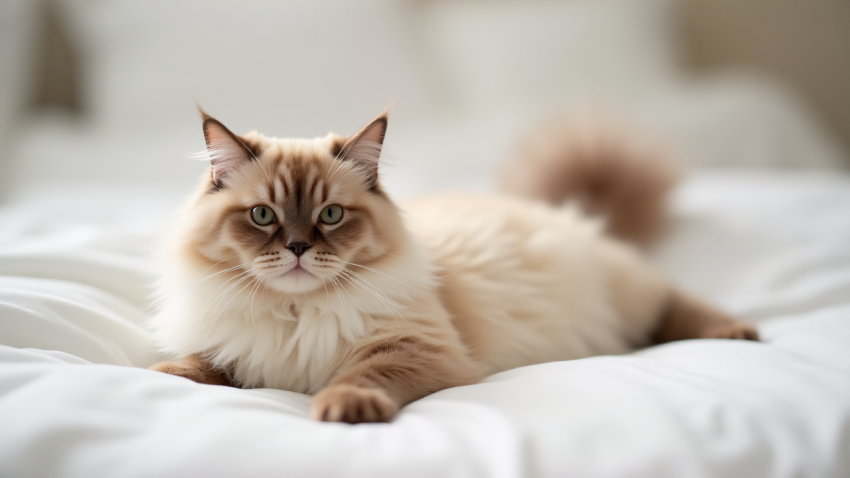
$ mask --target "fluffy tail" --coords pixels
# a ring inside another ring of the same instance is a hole
[[[502,183],[505,192],[530,198],[544,200],[554,205],[577,202],[584,211],[605,220],[608,233],[620,239],[642,246],[648,245],[662,230],[666,217],[666,198],[678,179],[678,173],[673,163],[659,146],[641,140],[634,134],[599,121],[578,123],[557,123],[542,129],[527,139],[505,172]]]

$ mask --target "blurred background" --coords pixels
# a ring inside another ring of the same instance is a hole
[[[0,0],[0,200],[9,202],[49,194],[79,195],[132,190],[180,195],[192,189],[205,166],[185,156],[204,147],[195,101],[237,133],[255,130],[277,137],[309,137],[353,133],[393,101],[383,174],[389,192],[402,197],[443,189],[491,190],[500,165],[514,153],[518,139],[551,118],[603,113],[666,142],[693,168],[844,168],[850,137],[850,2],[843,0],[332,0],[273,1],[267,0]]]

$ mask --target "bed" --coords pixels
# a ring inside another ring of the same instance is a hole
[[[167,109],[154,118],[179,117],[165,127],[144,129],[144,145],[137,140],[144,99],[97,97],[91,123],[45,114],[21,124],[4,148],[7,188],[0,215],[0,475],[49,477],[325,476],[638,477],[850,477],[850,199],[850,175],[843,168],[847,158],[794,95],[759,74],[729,74],[710,79],[672,78],[659,66],[653,95],[621,96],[621,116],[674,145],[690,167],[671,200],[671,225],[651,252],[652,260],[686,290],[703,296],[757,326],[763,342],[700,340],[675,342],[622,355],[536,365],[499,373],[477,384],[442,391],[408,405],[390,424],[352,425],[313,422],[308,416],[311,396],[285,391],[207,386],[145,369],[162,358],[147,331],[151,286],[159,275],[152,252],[173,211],[204,167],[180,156],[203,145],[196,119]],[[456,188],[492,194],[501,163],[519,135],[538,117],[529,97],[488,112],[473,95],[462,111],[427,112],[402,104],[386,140],[391,162],[382,174],[390,194],[400,199]],[[116,19],[151,20],[123,2],[93,3],[60,2],[75,22],[88,22],[83,42],[129,34]],[[92,61],[91,70],[108,77],[118,56],[125,41],[103,45]],[[454,23],[475,13],[443,6],[429,15],[449,34]],[[343,106],[335,125],[369,117],[358,102]],[[263,120],[270,128],[290,126],[299,134],[324,112],[322,106],[301,124]],[[244,112],[223,102],[215,107],[234,116],[234,129],[248,129]],[[479,26],[483,35],[517,12],[496,12]],[[364,1],[370,19],[386,5]],[[449,57],[443,80],[459,73]],[[138,56],[119,61],[156,63],[157,58]],[[447,80],[464,98],[464,82]],[[322,16],[306,3],[297,8]],[[591,10],[577,14],[612,18]],[[645,30],[657,27],[655,15]]]

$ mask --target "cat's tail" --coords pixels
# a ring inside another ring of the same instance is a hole
[[[527,138],[504,173],[502,183],[505,192],[530,198],[543,200],[555,205],[577,202],[584,211],[605,221],[607,232],[620,239],[642,246],[648,245],[662,230],[666,217],[666,198],[679,177],[677,166],[662,147],[623,127],[600,121],[553,123]]]

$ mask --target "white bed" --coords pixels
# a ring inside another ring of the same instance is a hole
[[[8,168],[6,199],[0,206],[0,476],[113,477],[263,476],[464,477],[835,477],[850,476],[850,246],[850,174],[836,168],[846,159],[793,97],[759,77],[733,75],[709,81],[649,79],[665,88],[623,101],[622,112],[645,129],[670,140],[695,166],[672,200],[673,224],[653,252],[653,260],[683,287],[758,325],[761,343],[709,340],[672,343],[629,354],[531,366],[494,375],[475,385],[442,391],[405,407],[392,423],[354,426],[313,422],[308,417],[310,396],[278,390],[246,390],[202,385],[144,369],[161,359],[143,325],[151,310],[148,295],[158,269],[151,256],[161,230],[203,166],[180,157],[204,144],[190,114],[138,136],[139,124],[124,116],[128,107],[99,98],[93,121],[84,126],[47,115],[21,125],[3,159]],[[493,191],[493,178],[516,135],[531,123],[533,108],[506,104],[499,114],[471,104],[461,112],[416,114],[400,101],[400,114],[392,119],[387,147],[392,157],[383,179],[395,198],[447,189]],[[99,15],[74,17],[111,31],[85,30],[90,35],[130,35],[118,20],[143,14],[121,2],[88,3],[69,0],[60,3],[76,14],[100,8]],[[346,104],[333,124],[370,118],[362,103]],[[124,44],[104,44],[92,70],[109,66]],[[218,108],[244,123],[246,114],[224,102]],[[287,126],[311,128],[281,119],[279,127]],[[466,10],[436,20],[448,23]],[[370,103],[381,92],[378,87],[368,93]]]
[[[277,390],[241,390],[203,385],[142,369],[159,359],[142,325],[148,313],[146,291],[156,272],[146,257],[160,218],[139,195],[140,204],[79,203],[89,216],[71,220],[59,201],[14,203],[0,210],[4,226],[0,251],[0,465],[3,476],[673,476],[846,476],[850,468],[850,229],[850,175],[762,172],[695,175],[678,193],[674,226],[657,252],[658,261],[684,284],[758,324],[765,342],[695,341],[668,344],[632,354],[532,366],[495,375],[477,385],[444,391],[409,405],[391,424],[353,426],[312,422],[308,417],[309,396]],[[59,221],[43,221],[58,212]],[[148,208],[147,216],[130,214]]]

